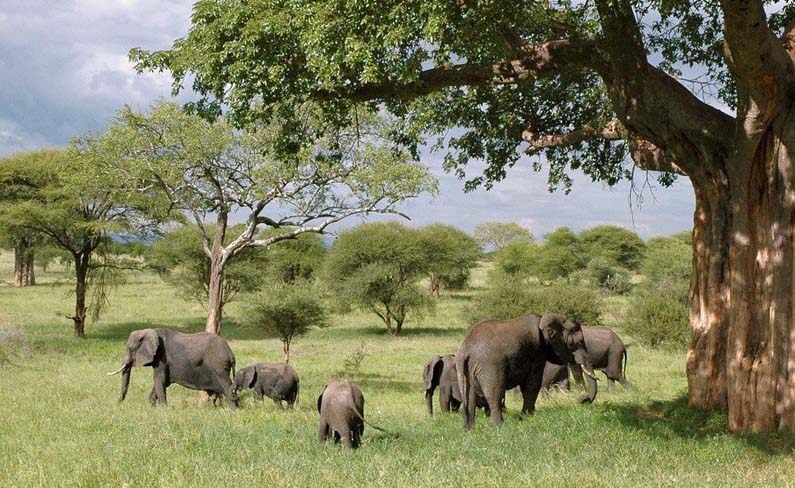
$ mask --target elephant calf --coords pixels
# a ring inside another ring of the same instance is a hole
[[[154,384],[148,399],[152,405],[158,402],[166,405],[166,388],[174,382],[191,389],[204,391],[214,398],[224,394],[232,407],[238,407],[238,398],[230,377],[230,372],[234,370],[235,358],[227,342],[218,335],[205,332],[185,334],[170,329],[159,328],[133,331],[129,336],[121,368],[108,375],[123,374],[119,402],[125,399],[129,384],[132,366],[151,366],[154,371]]]
[[[318,432],[318,439],[321,443],[326,441],[333,431],[334,442],[342,441],[344,448],[355,448],[359,447],[364,430],[364,399],[363,394],[359,387],[348,381],[336,380],[326,384],[317,400],[317,406],[320,417]]]
[[[429,414],[433,416],[433,405],[432,398],[436,389],[439,388],[439,404],[442,412],[458,411],[461,403],[461,396],[458,383],[454,355],[446,355],[444,356],[435,356],[425,365],[423,373],[425,384],[425,397]]]
[[[298,401],[299,387],[299,378],[294,368],[286,363],[259,363],[242,369],[236,372],[234,383],[236,391],[246,388],[253,389],[255,398],[261,401],[264,395],[273,400],[279,407],[283,406],[281,401],[286,401],[289,409]]]
[[[587,355],[595,370],[602,370],[608,379],[608,391],[612,391],[616,380],[626,388],[631,386],[626,377],[627,354],[625,345],[618,335],[611,329],[603,326],[583,326],[582,330],[587,350]],[[571,371],[575,381],[579,385],[583,384],[582,374],[578,367],[571,367]]]

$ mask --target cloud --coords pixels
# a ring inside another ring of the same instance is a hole
[[[187,35],[194,0],[165,1],[159,0],[27,0],[23,2],[0,0],[0,156],[30,148],[65,145],[70,138],[106,127],[108,121],[125,103],[142,110],[156,99],[170,96],[171,82],[169,75],[150,73],[138,76],[126,56],[130,48],[167,49],[176,38]],[[489,191],[479,189],[469,193],[463,192],[463,182],[441,169],[441,154],[427,154],[425,160],[440,181],[440,195],[434,199],[424,197],[405,203],[401,208],[413,217],[412,226],[444,221],[470,231],[479,223],[486,221],[515,221],[529,226],[538,237],[564,224],[576,230],[607,222],[632,227],[644,237],[675,232],[692,227],[693,197],[689,184],[684,178],[672,188],[656,192],[657,200],[648,197],[640,208],[631,209],[628,202],[629,186],[623,183],[611,191],[578,172],[574,176],[574,189],[570,195],[547,192],[546,173],[533,173],[527,160],[521,161],[509,171],[508,178]],[[482,163],[473,160],[468,169],[469,175],[476,175],[484,168]],[[188,91],[180,99],[191,97]]]

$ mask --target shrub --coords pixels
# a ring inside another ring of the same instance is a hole
[[[523,278],[530,275],[535,255],[539,252],[540,246],[531,242],[521,241],[515,241],[507,244],[497,251],[494,256],[495,269],[503,275]]]
[[[634,232],[619,226],[601,225],[582,231],[579,235],[579,249],[586,261],[599,257],[615,265],[632,270],[637,269],[643,256],[645,244]]]
[[[687,302],[687,291],[679,287],[641,289],[632,295],[629,308],[623,328],[632,336],[641,342],[653,347],[672,347],[677,348],[687,346],[690,335],[690,326]]]
[[[574,285],[560,281],[548,285],[536,284],[506,276],[499,276],[494,279],[490,288],[475,299],[465,310],[467,322],[474,323],[486,319],[507,319],[531,313],[541,315],[548,313],[556,313],[582,324],[597,325],[601,323],[601,299],[598,292],[593,287]]]
[[[442,224],[433,224],[419,229],[419,241],[426,254],[431,291],[438,296],[442,288],[451,289],[463,289],[469,278],[471,269],[475,267],[481,255],[481,250],[477,241],[461,230],[453,226]]]
[[[591,259],[584,269],[571,274],[572,281],[576,283],[583,282],[589,285],[599,287],[616,294],[626,294],[632,289],[631,274],[629,270],[614,264],[602,257],[596,257]]]
[[[314,327],[322,328],[328,325],[326,311],[320,299],[318,291],[312,282],[304,280],[295,280],[288,283],[276,282],[264,288],[250,298],[250,304],[245,322],[261,329],[270,336],[279,338],[282,342],[285,361],[289,363],[290,347],[293,339],[303,335]]]
[[[27,336],[18,328],[10,326],[0,326],[0,365],[11,362],[22,353],[29,351],[29,342]]]
[[[418,286],[418,281],[429,272],[428,257],[421,243],[419,232],[395,222],[363,224],[342,233],[330,251],[323,268],[323,275],[337,303],[345,307],[354,306],[377,315],[384,322],[390,335],[398,335],[409,316],[416,318],[424,311],[434,306],[429,294]]]

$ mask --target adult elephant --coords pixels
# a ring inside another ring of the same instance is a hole
[[[206,391],[212,398],[223,394],[234,408],[240,405],[230,375],[235,366],[235,358],[227,342],[218,335],[205,332],[185,334],[170,329],[159,328],[133,331],[129,336],[121,368],[108,375],[123,374],[119,402],[125,399],[129,384],[132,366],[151,366],[154,371],[154,383],[148,401],[153,405],[158,402],[166,405],[166,388],[174,382],[190,389]]]
[[[632,387],[626,378],[627,353],[625,345],[619,336],[612,329],[601,326],[586,326],[582,328],[588,357],[594,369],[603,371],[608,379],[608,391],[613,391],[616,380],[625,388]],[[572,366],[571,371],[576,383],[580,385],[584,384],[580,369]]]
[[[580,325],[555,314],[547,314],[543,316],[529,315],[509,320],[486,320],[475,325],[467,334],[456,356],[458,379],[463,401],[464,428],[469,431],[474,424],[476,397],[482,395],[489,404],[492,421],[496,427],[503,423],[500,401],[507,389],[519,386],[523,397],[522,413],[532,413],[535,409],[535,404],[541,385],[544,367],[547,361],[561,365],[574,362],[581,366],[589,378],[588,393],[580,398],[580,402],[593,402],[596,396],[597,389],[592,367],[587,357],[587,350]]]

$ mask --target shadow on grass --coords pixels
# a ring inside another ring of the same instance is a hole
[[[361,388],[367,399],[367,394],[378,393],[407,393],[416,392],[421,400],[423,393],[423,388],[421,382],[403,381],[373,373],[356,373],[348,376],[344,371],[336,371],[336,377],[348,379]]]
[[[399,340],[402,337],[425,337],[423,336],[435,337],[464,336],[466,329],[458,327],[413,327],[409,326],[401,330],[400,334],[394,337]],[[363,337],[368,336],[391,337],[385,327],[367,326],[369,327],[343,327],[333,328],[328,331],[329,337],[341,338],[346,337]]]
[[[709,412],[688,406],[686,394],[668,401],[658,401],[643,405],[633,404],[613,404],[605,406],[606,410],[616,413],[619,420],[626,427],[643,431],[655,437],[665,439],[675,436],[697,440],[701,440],[720,435],[731,435],[726,414],[721,412]],[[736,438],[740,439],[749,445],[769,454],[790,454],[795,452],[795,437],[784,434],[735,434]]]

